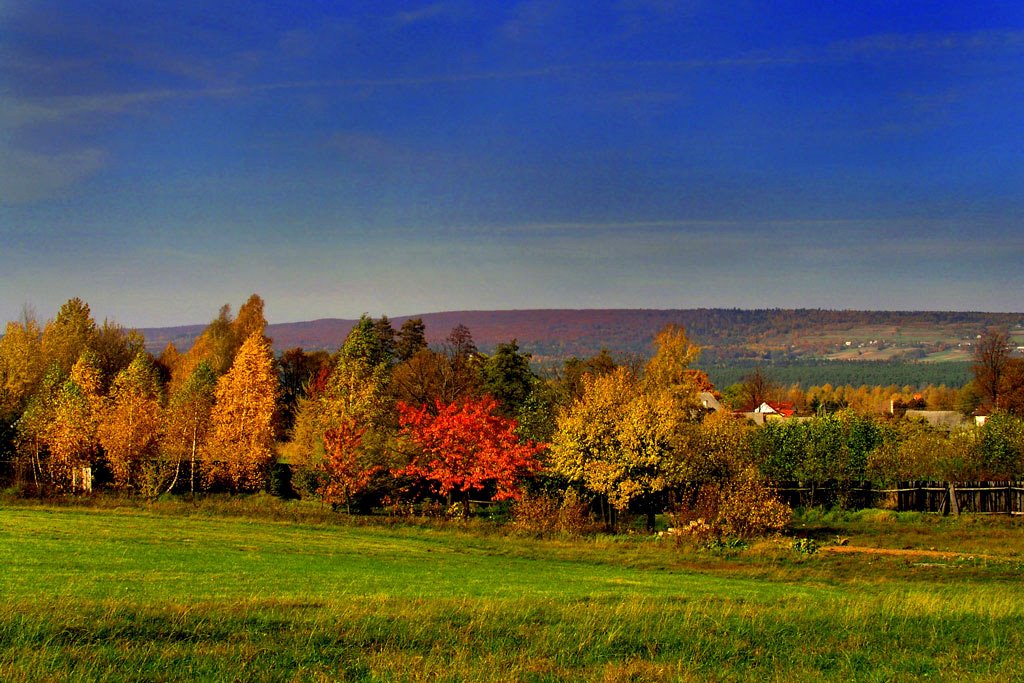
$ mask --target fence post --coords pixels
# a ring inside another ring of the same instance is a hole
[[[948,484],[948,494],[950,502],[950,509],[952,513],[957,516],[960,516],[960,511],[956,496],[956,491],[954,483],[951,480]]]

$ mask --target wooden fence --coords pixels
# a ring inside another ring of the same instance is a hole
[[[841,505],[850,508],[878,508],[905,511],[935,512],[945,514],[958,514],[963,513],[1024,515],[1024,481],[965,481],[961,482],[910,481],[884,487],[875,487],[865,482],[856,482],[846,485],[835,482],[812,484],[801,482],[783,482],[776,489],[781,499],[791,506]]]

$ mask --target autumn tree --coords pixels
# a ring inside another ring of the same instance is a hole
[[[372,460],[382,464],[386,456],[386,444],[394,429],[393,402],[389,389],[391,373],[390,365],[381,350],[373,321],[365,315],[349,334],[337,355],[330,374],[298,402],[290,449],[294,461],[314,471],[322,471],[328,457],[324,436],[332,429],[353,427],[362,431],[360,446],[362,453]]]
[[[382,467],[371,462],[362,445],[365,428],[359,428],[350,420],[328,430],[324,437],[326,460],[324,464],[325,478],[319,490],[322,500],[336,508],[344,504],[347,511],[351,512],[351,504],[355,497],[365,491],[376,474],[382,471]]]
[[[145,342],[143,336],[136,330],[127,330],[117,323],[110,320],[104,320],[103,324],[97,328],[90,348],[96,355],[104,393],[109,390],[116,376],[131,364],[140,352],[144,352]]]
[[[264,484],[273,455],[274,425],[277,391],[277,376],[270,344],[262,334],[254,332],[242,345],[229,371],[219,379],[216,390],[216,398],[211,418],[211,431],[207,451],[207,472],[210,480],[226,484],[237,490],[258,491]]]
[[[159,375],[162,387],[170,384],[176,368],[181,359],[181,355],[173,342],[169,341],[155,361],[155,366]]]
[[[155,367],[146,352],[140,351],[128,366],[118,374],[114,381],[99,422],[98,437],[111,469],[115,488],[123,489],[148,489],[148,493],[159,492],[164,473],[156,466],[155,458],[159,441],[161,417],[159,378]],[[148,470],[150,481],[144,481],[142,475],[144,469]]]
[[[641,507],[648,514],[648,525],[652,526],[659,496],[680,480],[685,458],[683,432],[702,415],[693,376],[688,367],[697,357],[700,349],[692,344],[681,327],[669,325],[656,336],[657,351],[644,368],[643,378],[624,366],[601,376],[584,375],[582,396],[560,414],[551,449],[552,468],[569,480],[602,497],[618,512],[626,511],[632,504]]]
[[[98,446],[97,431],[102,399],[100,392],[101,378],[95,356],[86,349],[71,369],[71,373],[58,390],[53,402],[52,421],[47,428],[45,437],[49,452],[49,473],[51,482],[60,490],[80,491],[91,489],[92,467],[96,458]]]
[[[173,368],[172,381],[172,388],[175,388],[187,379],[204,360],[218,376],[224,374],[230,367],[233,360],[234,342],[232,327],[233,318],[230,305],[226,304],[220,308],[217,318],[211,321],[195,341],[189,350],[178,358]]]
[[[255,334],[261,335],[267,343],[271,340],[265,336],[267,321],[264,314],[265,304],[260,295],[253,293],[240,308],[237,316],[230,326],[230,332],[232,356],[237,352],[248,338]]]
[[[65,373],[69,372],[84,351],[92,346],[96,337],[96,325],[88,305],[77,297],[69,300],[61,306],[56,317],[46,325],[43,331],[41,344],[46,367],[54,363]]]
[[[50,429],[56,414],[57,400],[67,376],[57,365],[53,365],[40,381],[16,423],[16,445],[19,458],[29,463],[37,488],[41,487],[49,478],[48,462]]]
[[[264,314],[264,301],[256,294],[252,294],[240,309],[237,317],[233,317],[230,305],[226,304],[222,306],[217,316],[203,331],[186,354],[182,356],[176,364],[173,380],[175,388],[185,381],[202,361],[206,361],[218,376],[227,372],[244,342],[255,333],[269,344],[270,340],[264,335],[267,323]]]
[[[464,506],[463,513],[468,515],[471,493],[492,489],[494,500],[516,499],[520,494],[518,486],[522,479],[541,468],[536,455],[545,447],[534,442],[521,440],[515,432],[516,422],[498,414],[498,404],[493,398],[485,397],[457,404],[438,404],[433,411],[424,406],[398,405],[401,434],[407,438],[415,450],[411,462],[395,474],[419,477],[427,481],[436,493],[446,497],[459,496]]]
[[[4,334],[0,339],[0,417],[17,415],[21,411],[41,380],[46,370],[42,353],[41,332],[38,323],[30,313],[26,313],[22,321],[8,323]]]
[[[217,377],[207,362],[203,360],[184,383],[171,396],[165,411],[160,452],[166,462],[173,462],[173,477],[166,489],[172,490],[180,474],[182,462],[189,462],[189,492],[195,494],[199,464],[203,458],[206,442],[211,426],[211,414],[214,404],[217,385]]]
[[[1001,409],[1017,417],[1024,417],[1024,359],[1018,358],[1010,358],[1005,364],[1000,380],[999,400]]]
[[[993,408],[999,407],[999,399],[1003,373],[1010,357],[1010,337],[1006,331],[991,328],[981,335],[974,347],[974,363],[972,367],[975,383],[982,395],[984,402]]]
[[[469,359],[477,354],[478,350],[471,332],[468,327],[462,324],[457,324],[450,332],[445,341],[445,345],[451,358],[458,361],[464,361]]]
[[[377,337],[380,350],[381,361],[391,365],[395,360],[397,345],[397,333],[393,327],[388,317],[385,315],[374,321],[374,330]]]
[[[551,468],[574,483],[599,496],[620,513],[629,509],[630,505],[663,492],[677,479],[678,465],[675,450],[680,416],[673,401],[664,394],[643,392],[640,380],[628,368],[620,367],[613,372],[596,377],[587,375],[583,378],[583,396],[559,416],[550,451]],[[614,525],[614,516],[605,517]]]
[[[758,366],[741,381],[737,398],[742,408],[746,410],[753,410],[766,401],[776,400],[779,392],[779,387],[764,371],[762,367]]]

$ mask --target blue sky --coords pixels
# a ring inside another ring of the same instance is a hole
[[[11,321],[28,303],[45,319],[72,295],[88,300],[95,314],[133,327],[206,322],[225,301],[237,306],[253,291],[264,296],[270,321],[491,308],[583,308],[802,307],[1022,311],[1024,299],[1024,4],[1017,2],[751,2],[653,1],[484,3],[456,0],[433,2],[97,2],[0,0],[0,318]]]

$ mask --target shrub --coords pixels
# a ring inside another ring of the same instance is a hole
[[[753,468],[747,468],[734,477],[723,482],[702,485],[688,504],[676,508],[672,516],[678,534],[685,534],[704,542],[726,538],[749,538],[777,533],[786,527],[792,517],[792,510],[778,499],[759,477]]]
[[[568,489],[560,496],[546,493],[524,494],[521,499],[513,503],[511,526],[514,530],[543,535],[562,533],[577,535],[588,532],[593,526],[590,518],[588,505],[580,499],[579,495],[574,489]]]

